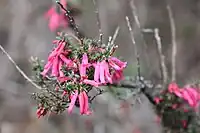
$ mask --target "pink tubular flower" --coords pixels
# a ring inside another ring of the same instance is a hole
[[[47,12],[45,15],[46,18],[49,19],[49,27],[51,31],[55,31],[58,27],[62,26],[62,27],[66,28],[68,25],[67,19],[66,19],[64,11],[61,11],[60,15],[56,10],[55,7],[51,7]],[[60,1],[62,5],[66,8],[67,2],[66,4],[66,0],[62,0]]]
[[[95,69],[94,76],[94,81],[99,82],[100,72],[100,63],[98,62],[96,63],[93,64],[93,65]]]
[[[198,105],[198,103],[200,99],[199,100],[199,95],[200,95],[198,91],[197,93],[197,90],[193,88],[184,88],[183,95],[183,99],[185,99],[191,107],[196,108]]]
[[[118,59],[115,57],[110,57],[108,60],[110,66],[114,68],[116,70],[122,70],[126,67],[127,63],[128,62],[123,62]]]
[[[109,68],[108,64],[104,59],[103,61],[99,63],[98,61],[96,64],[94,64],[95,69],[94,78],[95,81],[101,84],[112,83],[112,79]]]
[[[83,83],[91,85],[95,87],[97,87],[101,84],[93,80],[84,79],[83,82]]]
[[[84,55],[83,53],[82,62],[79,67],[79,71],[81,78],[81,79],[83,83],[91,85],[97,87],[99,86],[99,83],[94,80],[91,80],[87,79],[87,76],[86,71],[88,67],[90,67],[91,64],[88,63],[88,58],[86,52]]]
[[[70,104],[68,108],[68,113],[70,114],[72,111],[75,104],[76,100],[78,96],[78,90],[76,90],[74,94],[71,96],[71,100]]]
[[[124,78],[123,73],[123,71],[127,64],[127,62],[123,62],[118,59],[115,57],[110,57],[108,60],[109,67],[110,65],[113,69],[114,68],[115,71],[114,72],[112,75],[112,78],[113,82],[117,82],[123,79]]]
[[[80,75],[82,78],[87,76],[86,73],[87,68],[91,65],[88,63],[88,58],[86,53],[84,54],[83,54],[82,58],[82,62],[79,67]]]
[[[65,46],[65,42],[63,42],[59,41],[57,46],[58,47],[54,49],[51,53],[48,58],[48,62],[47,63],[44,67],[44,69],[42,73],[41,74],[41,75],[46,76],[49,70],[52,68],[52,70],[51,75],[56,77],[61,78],[63,79],[64,77],[64,73],[62,71],[62,67],[64,64],[68,67],[73,67],[74,65],[73,61],[69,59],[66,58],[66,55],[63,54],[64,51],[66,53],[64,48]]]
[[[83,114],[90,115],[91,113],[91,111],[89,111],[88,97],[85,91],[84,91],[80,92],[80,93],[78,97],[79,97],[80,110],[80,114],[83,115]]]

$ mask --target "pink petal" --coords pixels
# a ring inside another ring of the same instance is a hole
[[[180,98],[184,97],[183,96],[183,92],[185,91],[178,89],[180,90],[174,90],[174,94]]]
[[[59,61],[58,57],[56,57],[53,62],[52,71],[52,76],[58,76],[59,70],[58,72],[58,67],[59,63],[58,65]]]
[[[63,82],[70,80],[72,79],[68,77],[58,77],[58,81],[62,83]]]
[[[58,57],[60,57],[63,62],[64,60],[64,64],[65,62],[68,67],[72,62],[71,60],[66,58],[64,55],[60,54],[60,56]]]
[[[94,80],[97,82],[99,82],[100,70],[100,66],[98,61],[95,65],[94,63],[95,71],[94,76]]]
[[[58,47],[60,48],[57,49],[57,53],[60,55],[64,50],[65,46],[65,42],[61,41],[63,42],[60,42]]]
[[[72,96],[70,104],[68,108],[68,113],[70,114],[71,113],[74,106],[77,98],[78,96],[78,90],[76,90],[74,95]]]
[[[81,78],[86,77],[86,67],[81,64],[79,67],[79,70],[80,76],[83,77]]]
[[[188,101],[189,105],[193,106],[194,103],[189,94],[187,91],[183,91],[183,98]]]
[[[104,72],[105,68],[105,63],[107,62],[103,61],[100,63],[100,80],[102,84],[105,84],[106,83],[105,78]]]
[[[83,82],[86,84],[93,85],[91,86],[98,87],[100,84],[99,83],[93,80],[84,79]]]
[[[89,108],[88,101],[88,97],[85,91],[83,91],[83,95],[85,103],[84,106],[84,114],[86,114],[87,113]]]
[[[80,113],[81,115],[84,114],[84,106],[85,102],[84,99],[83,92],[80,92],[79,97],[78,95],[80,108]]]
[[[46,65],[45,64],[43,72],[41,72],[41,75],[46,76],[47,73],[50,69],[53,63],[52,61],[54,61],[52,60],[50,61],[48,61]]]
[[[123,62],[116,58],[116,57],[113,57],[109,58],[109,65],[115,69],[116,70],[121,70],[125,68],[127,64],[127,62]]]
[[[62,70],[63,62],[61,61],[59,61],[59,77],[64,77],[65,76]]]
[[[88,63],[88,58],[86,53],[84,53],[82,59],[82,63],[83,65],[87,65]]]

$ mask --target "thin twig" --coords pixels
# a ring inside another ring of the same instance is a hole
[[[89,99],[89,101],[91,104],[93,100],[98,96],[104,93],[105,92],[107,92],[99,88],[98,89],[98,93]]]
[[[96,2],[96,0],[93,0],[93,3],[95,8],[95,12],[97,20],[97,24],[99,32],[99,42],[102,43],[102,41],[103,37],[102,39],[103,35],[101,25],[99,11],[98,6]]]
[[[160,66],[161,72],[163,83],[163,87],[165,87],[167,83],[168,76],[167,72],[167,68],[165,62],[165,56],[163,55],[162,48],[161,38],[159,34],[159,29],[155,28],[157,29],[154,29],[154,36],[157,44],[158,52],[160,59]]]
[[[16,63],[12,58],[5,50],[2,46],[1,44],[0,47],[0,48],[2,51],[8,58],[19,72],[23,77],[35,87],[40,90],[42,89],[42,88],[32,81],[23,71]]]
[[[112,38],[111,45],[113,45],[116,39],[119,32],[120,28],[118,25],[114,33]]]
[[[67,19],[68,17],[69,23],[74,31],[75,31],[75,33],[80,40],[82,41],[83,39],[82,35],[80,33],[77,25],[76,24],[74,19],[69,10],[68,10],[58,1],[55,2],[65,11],[65,12]]]
[[[168,4],[167,7],[167,8],[169,16],[171,31],[172,48],[172,81],[175,81],[176,79],[176,60],[177,50],[176,35],[176,30],[175,23],[171,8]]]
[[[130,34],[132,42],[135,48],[134,48],[137,61],[137,69],[139,80],[141,76],[140,67],[140,61],[139,54],[137,48],[137,47],[134,36],[133,30],[132,30],[128,16],[126,16],[126,20],[127,24]]]
[[[138,29],[140,33],[141,38],[143,41],[144,46],[145,50],[146,61],[149,68],[150,63],[149,60],[149,55],[148,57],[147,52],[148,48],[147,50],[147,44],[145,38],[143,34],[143,30],[141,26],[141,25],[137,11],[134,1],[135,0],[130,0],[130,5],[132,12],[133,17],[137,27],[138,27]]]

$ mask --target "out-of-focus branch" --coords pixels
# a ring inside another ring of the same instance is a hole
[[[165,62],[165,56],[163,55],[162,48],[161,38],[159,34],[159,29],[157,28],[155,29],[154,30],[154,36],[156,40],[158,51],[160,61],[160,65],[161,73],[163,82],[163,86],[164,88],[167,84],[168,77],[167,68]]]
[[[176,35],[176,30],[174,18],[172,12],[170,5],[167,5],[167,9],[169,17],[171,30],[171,34],[172,46],[172,78],[171,76],[172,81],[175,81],[176,79],[176,60],[177,50]]]
[[[15,67],[23,77],[35,87],[40,90],[42,89],[42,88],[32,81],[23,71],[16,63],[8,53],[7,51],[6,53],[6,51],[2,46],[1,44],[0,47],[1,50],[8,58]]]
[[[144,37],[141,25],[137,11],[134,1],[136,0],[128,0],[130,1],[130,5],[132,12],[133,17],[137,27],[138,27],[141,37],[141,38],[143,41],[145,50],[145,54],[148,67],[149,67],[150,63],[149,64],[149,59],[147,53],[147,44]]]
[[[102,43],[102,41],[103,37],[102,39],[103,35],[101,25],[99,11],[98,6],[96,0],[93,0],[93,5],[94,3],[95,10],[97,21],[98,28],[99,32],[99,42]]]
[[[140,61],[139,54],[137,48],[137,47],[134,36],[133,30],[132,30],[130,22],[128,16],[126,16],[126,20],[127,24],[130,34],[131,39],[134,46],[134,50],[137,61],[137,69],[139,79],[141,76],[140,65]]]

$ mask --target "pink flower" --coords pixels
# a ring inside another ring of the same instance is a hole
[[[41,75],[46,76],[46,75],[51,68],[52,68],[52,70],[51,75],[53,76],[62,78],[65,77],[63,72],[62,71],[62,67],[64,64],[68,67],[72,67],[75,66],[72,60],[66,58],[66,57],[67,56],[62,53],[65,52],[64,46],[65,48],[65,42],[63,42],[59,41],[57,46],[58,47],[54,49],[50,54],[48,58],[48,62],[47,63],[44,67],[44,69],[42,73],[41,74]]]
[[[116,70],[122,70],[126,67],[127,63],[128,62],[123,62],[118,59],[115,57],[110,57],[108,60],[109,65],[115,69]]]
[[[156,104],[158,104],[163,100],[161,98],[157,97],[155,97],[154,100]]]
[[[180,89],[176,83],[171,83],[168,88],[168,91],[171,93],[173,93],[180,98],[181,98],[187,101],[190,106],[194,108],[196,108],[200,99],[200,97],[199,99],[200,95],[198,91],[194,88],[187,87],[185,88]]]
[[[171,83],[170,85],[169,83],[168,90],[170,93],[173,93],[177,96],[181,98],[182,96],[182,90],[180,90],[180,89],[176,83]]]
[[[93,80],[84,79],[83,82],[83,83],[91,85],[95,87],[97,87],[101,84],[100,83]]]
[[[88,63],[88,58],[86,52],[84,55],[83,53],[82,59],[82,63],[81,63],[79,68],[80,74],[80,75],[82,78],[87,76],[86,73],[87,68],[91,65]]]
[[[119,81],[124,79],[123,71],[119,70],[117,70],[112,74],[112,78],[113,82],[119,82]]]
[[[77,99],[78,97],[80,108],[80,114],[83,115],[83,114],[90,115],[91,113],[91,111],[89,109],[88,97],[85,91],[81,91],[78,95],[78,90],[76,90],[75,93],[70,96],[71,101],[69,106],[68,109],[68,113],[71,113],[72,111],[74,106]]]
[[[196,89],[192,88],[185,88],[183,92],[183,99],[185,99],[191,107],[192,107],[196,108],[198,104],[199,100],[199,94]]]
[[[123,62],[118,59],[115,57],[110,57],[108,60],[109,67],[110,65],[113,69],[114,68],[115,71],[113,72],[112,77],[113,82],[118,82],[124,78],[123,73],[123,71],[127,64],[127,62]]]
[[[85,91],[84,91],[80,92],[80,93],[78,97],[79,97],[80,110],[80,114],[83,115],[83,114],[90,115],[91,113],[90,109],[89,111],[88,97]]]
[[[42,116],[46,115],[47,111],[46,112],[45,108],[41,107],[38,109],[37,108],[37,113],[36,111],[38,119]]]
[[[78,96],[78,91],[77,89],[73,95],[72,95],[70,100],[71,100],[70,104],[68,108],[68,113],[70,114],[72,111],[75,104],[76,100]]]
[[[93,64],[93,65],[95,69],[94,76],[94,81],[99,82],[100,72],[100,63],[98,62],[96,63]]]
[[[51,31],[55,31],[57,28],[61,26],[62,27],[66,28],[68,26],[68,22],[65,16],[65,14],[63,10],[62,10],[60,14],[56,11],[55,7],[51,7],[47,12],[45,15],[46,18],[49,19],[49,27]],[[66,8],[67,2],[66,4],[66,0],[62,0],[60,1],[62,5]]]
[[[112,83],[112,80],[108,64],[104,59],[103,61],[98,64],[99,66],[100,67],[96,67],[95,70],[95,71],[99,73],[98,75],[97,73],[95,79],[95,80],[99,80],[101,84]],[[97,75],[100,77],[98,78],[97,79]]]

